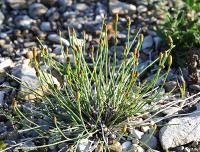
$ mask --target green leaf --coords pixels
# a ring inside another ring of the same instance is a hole
[[[200,4],[198,5],[194,5],[193,4],[192,9],[196,11],[200,11]]]
[[[7,144],[6,144],[2,141],[0,141],[0,150],[4,150],[7,146]]]

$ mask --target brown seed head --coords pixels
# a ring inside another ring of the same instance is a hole
[[[70,62],[70,57],[68,55],[66,59],[66,64],[69,64]]]
[[[57,124],[57,119],[54,115],[53,119],[53,123],[56,124]]]
[[[49,53],[48,51],[48,48],[46,46],[44,49],[44,53],[47,57]]]
[[[12,103],[12,107],[15,108],[17,107],[17,103],[15,98],[13,98]]]

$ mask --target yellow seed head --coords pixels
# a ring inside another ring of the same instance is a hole
[[[78,91],[75,92],[75,97],[77,101],[80,101],[80,92]]]
[[[66,56],[68,56],[69,51],[68,47],[66,47],[65,52]]]
[[[168,35],[167,39],[168,45],[171,46],[173,45],[173,40],[170,35],[169,37]]]
[[[165,51],[164,54],[164,59],[166,59],[168,55],[167,51]]]
[[[62,37],[62,33],[59,29],[59,36]]]
[[[131,20],[129,16],[128,18],[128,26],[132,25],[131,24]]]
[[[172,64],[172,57],[173,56],[169,55],[168,60],[168,65],[171,66]]]
[[[139,41],[141,45],[144,39],[144,35],[142,34],[140,34]]]
[[[137,71],[133,71],[132,74],[132,79],[134,79],[138,77],[138,72]]]
[[[35,46],[33,49],[33,55],[34,59],[36,59],[37,53],[37,48]]]
[[[160,66],[161,69],[164,69],[165,67],[162,63]]]
[[[159,57],[160,62],[162,60],[164,55],[162,54],[164,53],[160,52]]]
[[[118,13],[116,14],[115,15],[115,22],[117,23],[119,19],[119,17]]]
[[[17,107],[17,103],[15,99],[16,98],[13,98],[12,103],[12,107],[15,108]]]
[[[127,124],[125,124],[122,129],[122,133],[126,133],[127,132],[127,128],[128,128]]]

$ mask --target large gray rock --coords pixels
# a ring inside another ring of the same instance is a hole
[[[2,24],[5,18],[3,13],[0,11],[0,26]]]
[[[48,11],[48,10],[49,9],[42,4],[38,3],[34,3],[30,5],[28,11],[29,11],[29,15],[33,18],[39,18],[43,15]]]
[[[149,36],[145,36],[144,39],[143,43],[142,44],[142,50],[144,50],[148,48],[152,48],[153,46],[153,39],[151,35],[147,35]]]
[[[136,6],[131,4],[128,4],[124,2],[117,1],[113,2],[111,0],[109,4],[111,13],[114,14],[124,15],[131,14],[131,15],[136,12]]]
[[[193,141],[200,141],[200,113],[197,112],[200,112],[200,111],[195,111],[198,113],[193,113],[192,115],[180,118],[175,118],[169,121],[167,125],[161,128],[160,133],[159,131],[159,136],[162,147],[172,148],[183,145],[187,144]]]
[[[48,88],[46,83],[41,84],[37,77],[36,76],[35,69],[30,67],[26,65],[21,65],[23,66],[19,68],[21,69],[17,69],[19,73],[17,75],[21,78],[21,82],[24,84],[27,84],[27,86],[21,85],[19,93],[19,96],[25,99],[26,100],[30,100],[34,99],[40,95],[43,95],[44,93],[47,89]],[[46,81],[51,84],[52,82],[58,86],[59,88],[60,86],[60,84],[56,78],[49,74],[43,71],[44,73],[45,78],[46,76]],[[34,91],[39,95],[34,94],[33,91]]]

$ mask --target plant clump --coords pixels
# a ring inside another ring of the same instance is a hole
[[[169,49],[163,53],[153,62],[149,66],[138,72],[139,59],[141,46],[144,38],[143,34],[139,34],[140,30],[136,33],[134,40],[130,41],[130,26],[131,22],[127,23],[128,30],[127,43],[124,48],[123,60],[117,63],[116,58],[117,41],[118,15],[115,19],[114,52],[113,56],[109,56],[109,52],[108,31],[105,18],[104,18],[97,47],[91,47],[87,50],[85,38],[85,34],[83,34],[84,40],[83,46],[77,42],[76,32],[69,30],[70,46],[72,50],[73,57],[69,56],[69,49],[62,47],[62,51],[64,58],[64,63],[59,62],[50,56],[48,49],[41,44],[40,53],[35,47],[33,50],[33,61],[36,74],[39,80],[43,85],[45,92],[41,95],[32,90],[38,98],[35,99],[36,103],[32,111],[24,112],[19,105],[20,101],[14,99],[12,104],[13,108],[17,115],[17,119],[24,129],[35,130],[40,138],[53,139],[51,142],[46,142],[41,145],[33,147],[28,147],[18,146],[18,149],[31,149],[44,148],[65,143],[69,144],[71,149],[75,150],[81,139],[90,139],[96,142],[101,149],[107,150],[113,148],[109,141],[111,135],[115,134],[114,143],[118,142],[122,136],[125,136],[130,125],[127,119],[153,111],[155,112],[159,109],[152,108],[150,105],[156,104],[160,95],[160,91],[164,85],[172,63],[171,51],[174,46],[171,37],[169,37]],[[45,65],[50,73],[54,70],[58,72],[63,77],[63,82],[59,88],[53,81],[47,81],[47,76],[51,79],[50,75],[45,75],[40,65]],[[144,72],[154,64],[159,64],[152,80],[141,82],[140,77]],[[49,125],[48,129],[37,123],[37,119],[45,119]],[[156,83],[162,74],[163,80],[160,87],[156,87]],[[141,123],[132,123],[132,127],[141,125],[149,120],[149,118]],[[162,69],[166,69],[166,72],[161,74]],[[88,62],[88,55],[91,60],[91,63]],[[131,54],[130,58],[127,56]],[[18,81],[20,79],[14,78]]]

